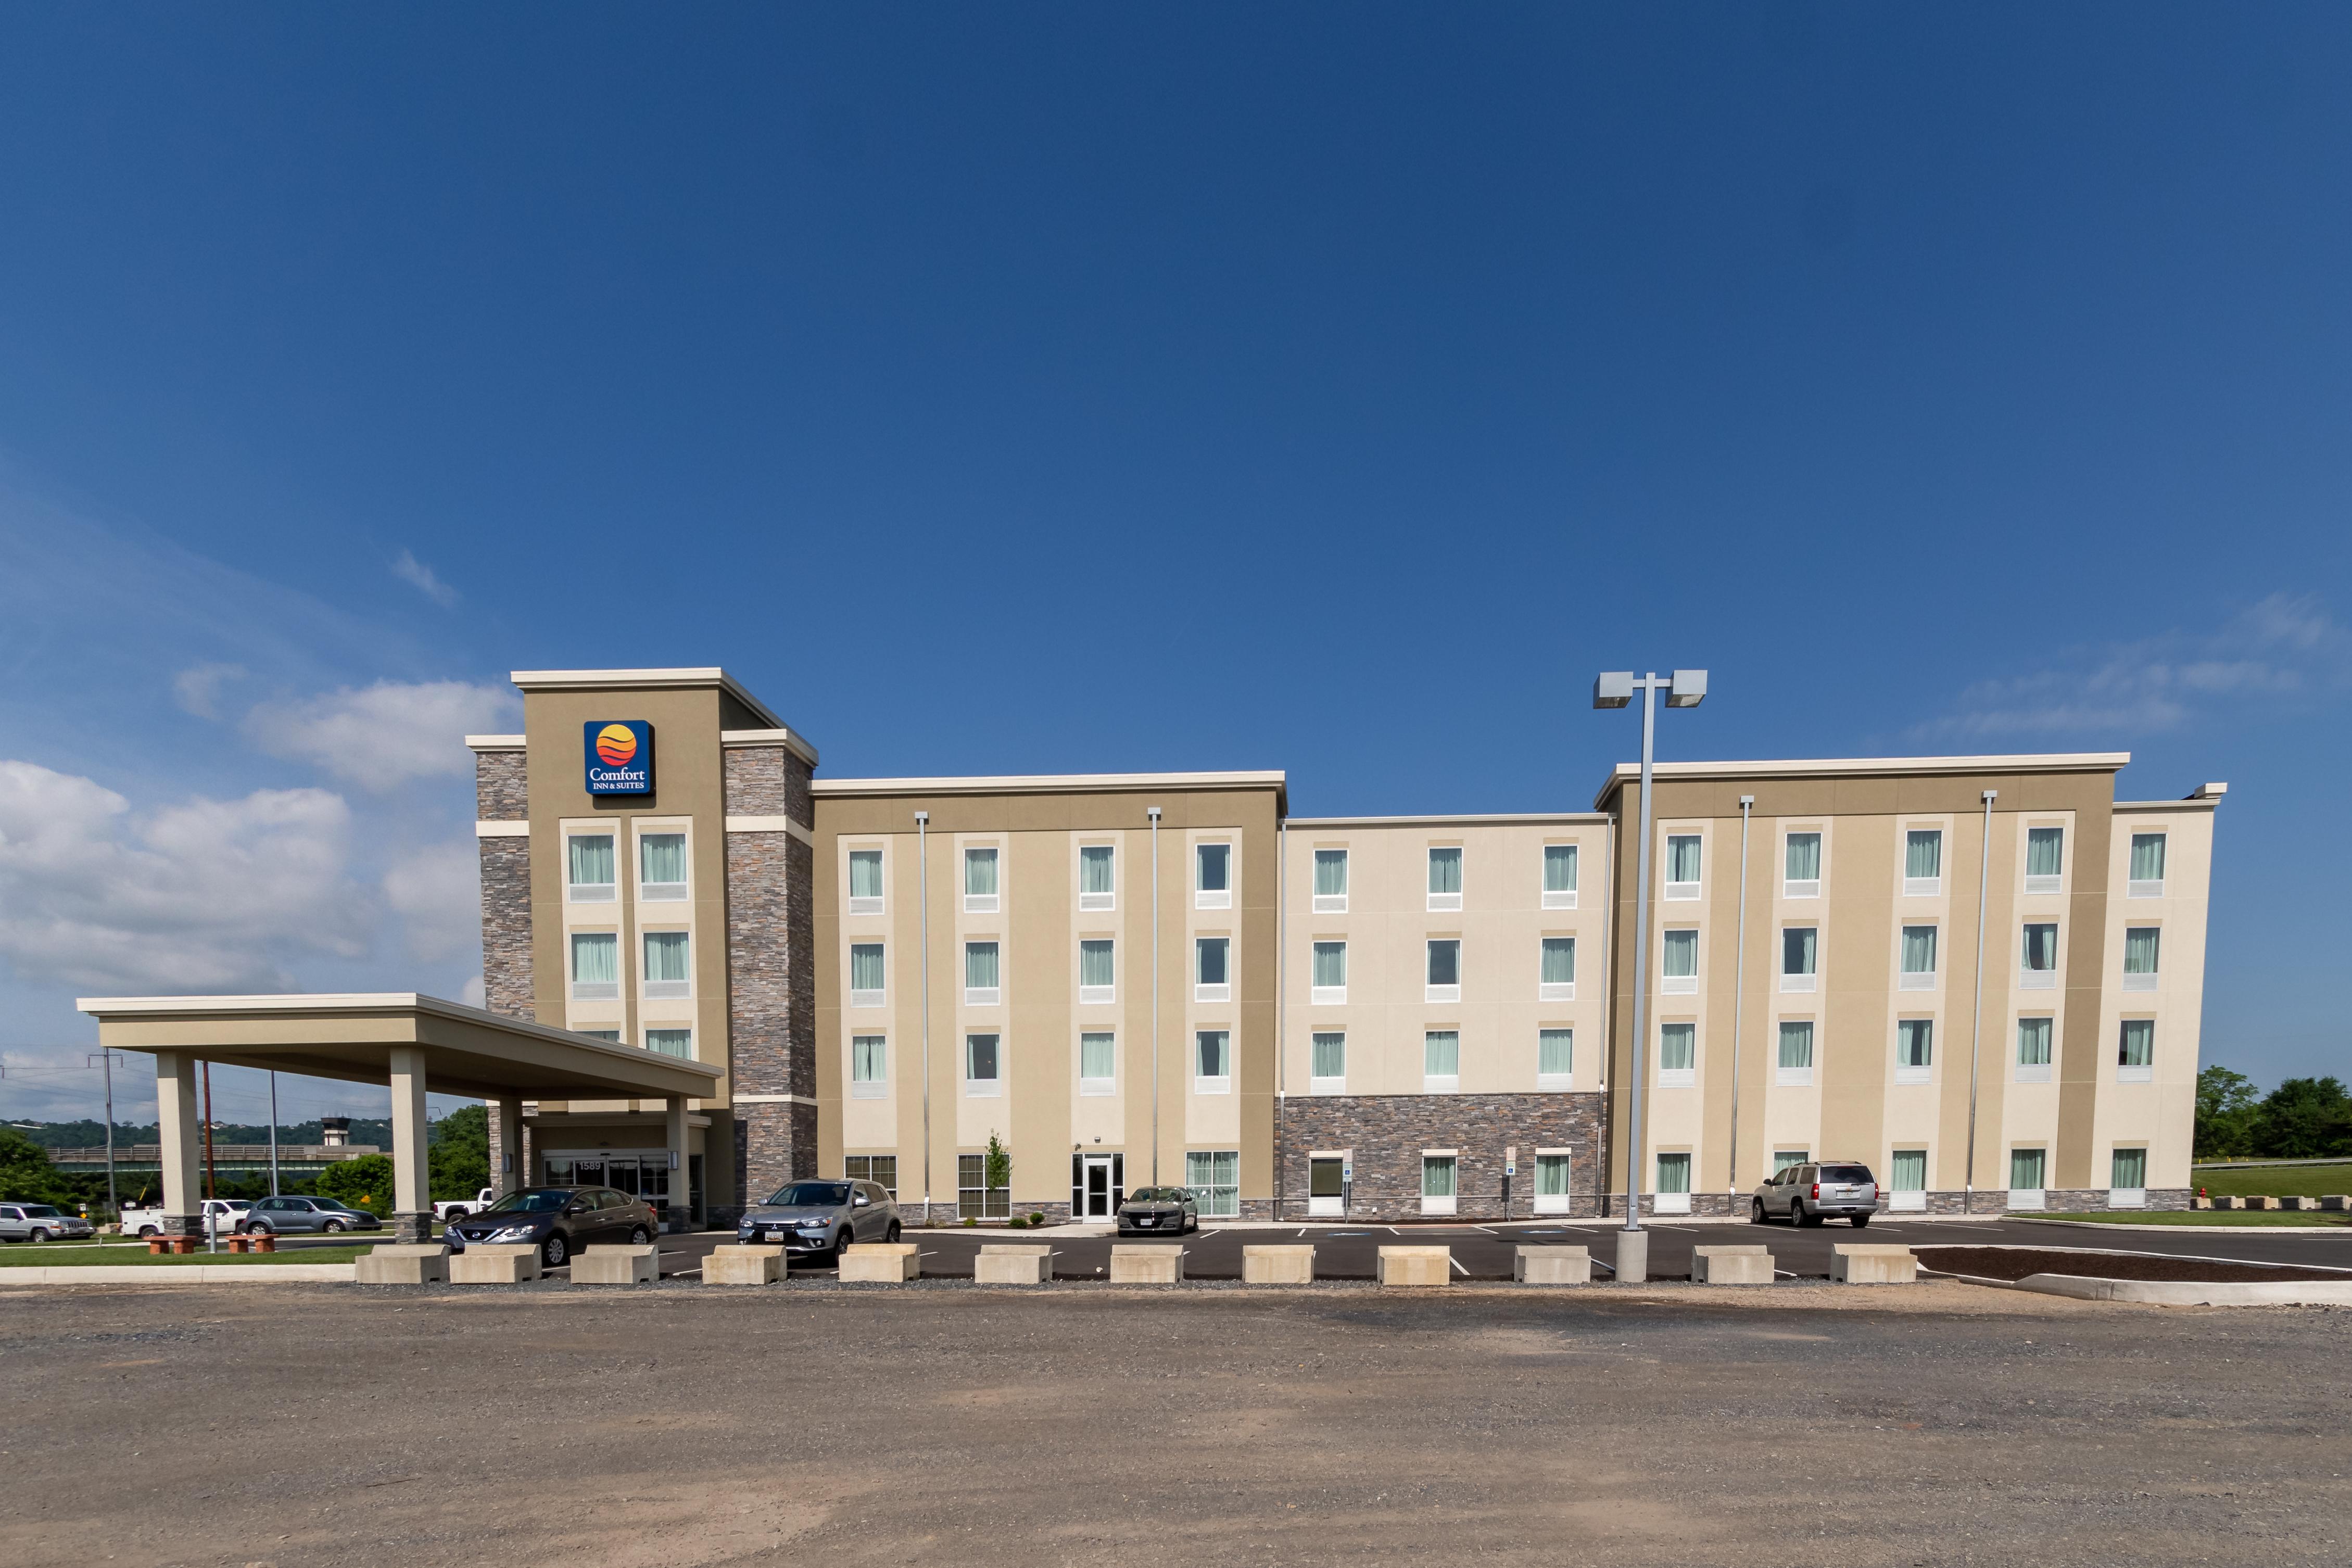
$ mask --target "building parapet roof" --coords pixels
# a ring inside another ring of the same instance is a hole
[[[1076,793],[1165,788],[1192,791],[1283,787],[1286,777],[1282,770],[1266,771],[850,779],[817,779],[811,784],[814,794],[835,795],[952,795]]]
[[[1853,777],[2119,771],[2130,762],[2130,752],[2092,752],[1961,756],[1655,763],[1653,768],[1654,777],[1674,780],[1791,777]],[[1616,763],[1594,796],[1596,810],[1622,786],[1640,778],[1639,763]]]
[[[640,690],[717,688],[733,698],[771,728],[784,728],[782,720],[720,667],[702,668],[512,671],[509,678],[517,688],[528,693],[536,690]]]
[[[1309,828],[1397,826],[1444,826],[1451,825],[1534,826],[1576,824],[1604,824],[1612,820],[1612,813],[1601,812],[1553,812],[1544,813],[1458,814],[1423,814],[1386,816],[1293,816],[1286,819],[1286,826]]]

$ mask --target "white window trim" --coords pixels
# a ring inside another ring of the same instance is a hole
[[[2021,972],[2019,985],[2020,990],[2058,990],[2058,971],[2054,969],[2043,970],[2026,969]]]
[[[1115,1005],[1117,984],[1090,986],[1082,984],[1078,988],[1078,1002],[1083,1005]]]
[[[1238,858],[1232,841],[1224,839],[1207,839],[1194,842],[1194,908],[1200,910],[1221,910],[1232,908]],[[1226,849],[1226,888],[1220,889],[1207,889],[1198,887],[1200,870],[1200,849],[1220,846]]]
[[[2018,1062],[2015,1066],[2015,1082],[2021,1084],[2048,1083],[2053,1080],[2053,1062],[2032,1063]]]
[[[1814,1068],[1810,1065],[1800,1067],[1783,1067],[1776,1065],[1776,1086],[1780,1087],[1812,1087]]]
[[[667,823],[640,821],[635,825],[632,840],[635,857],[635,868],[639,875],[635,895],[639,902],[690,902],[693,846],[689,825],[684,822]],[[683,839],[689,880],[671,883],[650,882],[643,879],[645,841],[647,837],[675,836]]]
[[[1334,986],[1310,986],[1310,1005],[1344,1005],[1347,1000],[1347,985]]]
[[[1656,1087],[1663,1089],[1669,1088],[1692,1088],[1696,1086],[1696,1068],[1670,1069],[1662,1067],[1656,1069]]]
[[[1785,973],[1780,976],[1779,990],[1783,994],[1812,994],[1816,992],[1818,976],[1813,973],[1792,974]]]
[[[1310,847],[1307,869],[1307,884],[1311,898],[1311,911],[1318,914],[1348,912],[1349,893],[1326,894],[1314,892],[1315,857],[1319,853],[1337,852],[1342,858],[1343,883],[1348,881],[1351,874],[1350,858],[1349,849],[1324,846]]]
[[[1310,1095],[1342,1095],[1346,1093],[1347,1078],[1343,1075],[1339,1077],[1310,1077]]]
[[[1927,1193],[1925,1189],[1898,1191],[1889,1188],[1887,1194],[1890,1211],[1915,1212],[1924,1212],[1927,1207]]]
[[[2165,880],[2156,879],[2127,881],[2127,899],[2159,899],[2165,896]]]
[[[1108,912],[1116,910],[1118,875],[1117,847],[1116,844],[1080,844],[1077,862],[1081,883],[1083,879],[1083,865],[1086,850],[1095,848],[1109,848],[1112,852],[1112,886],[1109,891],[1088,892],[1082,889],[1077,893],[1077,907],[1080,912]]]
[[[2127,993],[2151,993],[2159,990],[2160,974],[2126,973],[2121,978],[2121,991]]]
[[[1192,1080],[1193,1093],[1202,1096],[1220,1096],[1230,1094],[1232,1079],[1230,1074],[1213,1077],[1195,1076]]]
[[[2109,1206],[2115,1209],[2143,1208],[2147,1206],[2147,1190],[2143,1188],[2109,1188]]]
[[[1654,1213],[1660,1215],[1687,1215],[1691,1213],[1691,1194],[1686,1192],[1676,1194],[1657,1193],[1654,1194]]]
[[[976,895],[967,890],[961,891],[962,911],[969,914],[992,914],[1000,912],[1003,881],[1007,871],[1003,846],[971,845],[963,847],[961,873],[964,887],[968,889],[971,857],[974,851],[986,851],[993,856],[997,872],[998,892]]]
[[[641,996],[647,1000],[670,1000],[689,999],[693,996],[694,947],[691,931],[667,927],[640,931],[639,950]],[[651,952],[649,939],[657,935],[682,935],[688,937],[688,977],[683,980],[656,981],[646,977],[646,973]]]
[[[1571,1002],[1575,1000],[1575,982],[1560,983],[1538,983],[1538,1001],[1552,1001]]]
[[[1900,848],[1905,863],[1905,874],[1903,878],[1903,897],[1907,898],[1938,898],[1942,896],[1944,877],[1939,869],[1945,852],[1949,847],[1949,832],[1944,826],[1916,827],[1903,827]],[[1938,874],[1931,878],[1914,878],[1907,875],[1909,841],[1914,833],[1937,835]]]
[[[852,861],[845,860],[844,865],[846,913],[855,916],[881,915],[887,913],[887,893],[880,895],[859,896],[846,893],[846,889],[854,884],[854,877],[848,873]],[[852,845],[846,847],[845,854],[851,857],[861,854],[879,855],[884,888],[887,888],[888,860],[887,847]]]
[[[2010,1189],[2007,1193],[2006,1207],[2012,1210],[2039,1211],[2046,1209],[2046,1189],[2038,1188],[2030,1190]]]
[[[1542,895],[1541,908],[1545,910],[1574,910],[1578,908],[1578,889],[1555,890],[1547,889]]]
[[[577,979],[575,938],[585,936],[610,936],[614,945],[614,970],[618,973],[618,931],[577,931],[565,932],[565,963],[572,971],[570,978],[571,999],[576,1001],[618,1001],[621,992],[621,983],[618,979],[609,982],[584,982]]]
[[[1814,899],[1820,897],[1821,882],[1819,879],[1797,880],[1784,879],[1783,900],[1797,900]]]
[[[965,1098],[1002,1098],[1002,1085],[1003,1079],[999,1078],[988,1079],[963,1079],[963,1089]]]
[[[1433,845],[1425,847],[1424,862],[1424,886],[1427,912],[1458,912],[1465,907],[1463,901],[1466,888],[1466,846]],[[1442,850],[1450,850],[1454,854],[1456,866],[1463,871],[1463,890],[1443,893],[1427,889],[1428,871],[1434,863],[1436,853]]]
[[[2044,896],[2059,894],[2063,891],[2063,874],[2032,874],[2024,877],[2024,892],[2026,896]]]
[[[1461,1000],[1462,988],[1459,984],[1450,985],[1426,984],[1424,988],[1424,1001],[1428,1004],[1454,1004]]]
[[[1460,1080],[1458,1073],[1452,1075],[1432,1075],[1425,1072],[1423,1080],[1423,1092],[1430,1094],[1454,1094],[1459,1092]]]
[[[2116,1070],[2116,1082],[2121,1083],[2147,1083],[2153,1081],[2154,1074],[2153,1064],[2137,1066],[2118,1064]]]

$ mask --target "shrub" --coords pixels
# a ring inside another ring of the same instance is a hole
[[[961,1223],[964,1227],[977,1227],[978,1220],[972,1216],[964,1216]]]
[[[1042,1226],[1045,1222],[1045,1215],[1041,1212],[1032,1212],[1028,1216],[1028,1222],[1031,1226]]]
[[[1029,1223],[1025,1217],[1019,1215],[1013,1215],[1009,1218],[1007,1222],[1008,1228],[1026,1228]]]
[[[388,1155],[362,1155],[328,1166],[316,1180],[318,1194],[383,1216],[390,1214],[394,1187],[394,1163]]]

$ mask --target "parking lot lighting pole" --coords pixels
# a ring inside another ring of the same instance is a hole
[[[932,1221],[930,1100],[931,1096],[929,980],[928,930],[928,901],[927,811],[914,813],[919,837],[919,969],[921,976],[922,1137],[924,1224],[928,1226]]]
[[[278,1117],[277,1093],[276,1074],[273,1068],[268,1075],[270,1109],[269,1150],[270,1164],[270,1196],[279,1196],[278,1139]]]
[[[1158,834],[1162,808],[1155,805],[1147,808],[1150,835],[1152,928],[1151,1066],[1151,1183],[1156,1187],[1160,1182],[1160,945]]]
[[[1677,670],[1665,679],[1650,672],[1637,679],[1630,672],[1604,672],[1596,679],[1593,701],[1595,709],[1617,709],[1628,706],[1635,690],[1643,692],[1643,734],[1640,769],[1635,935],[1637,944],[1628,1100],[1625,1233],[1641,1232],[1639,1209],[1645,1009],[1649,961],[1648,922],[1655,695],[1664,689],[1669,707],[1696,707],[1704,698],[1707,682],[1706,670]]]
[[[101,1067],[103,1078],[106,1122],[105,1136],[108,1184],[108,1205],[119,1216],[120,1207],[117,1194],[114,1146],[114,1118],[111,1091],[111,1063],[116,1054],[110,1050],[91,1054]]]

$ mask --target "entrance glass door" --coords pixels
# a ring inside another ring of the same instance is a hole
[[[1341,1217],[1345,1214],[1344,1160],[1340,1155],[1311,1157],[1310,1162],[1309,1217]]]
[[[1123,1155],[1116,1153],[1097,1155],[1073,1155],[1073,1215],[1080,1221],[1112,1222],[1123,1197]]]

